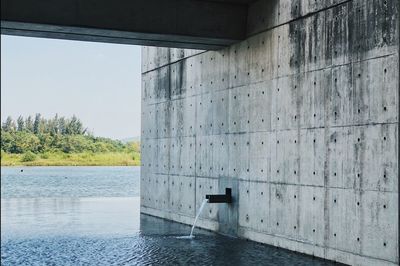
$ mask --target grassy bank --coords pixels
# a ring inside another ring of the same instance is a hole
[[[19,154],[11,154],[2,152],[1,157],[1,166],[136,166],[140,165],[140,153],[115,152],[93,153],[88,152],[78,153],[49,153],[35,154],[31,153]]]

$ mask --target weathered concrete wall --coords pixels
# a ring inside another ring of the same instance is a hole
[[[141,198],[142,212],[190,224],[206,193],[223,193],[225,187],[233,187],[234,204],[207,205],[198,224],[202,227],[341,262],[359,265],[396,265],[399,261],[398,203],[399,155],[399,0],[359,0],[347,1],[283,0],[267,1],[261,0],[250,6],[248,20],[249,39],[223,50],[208,52],[160,48],[143,48],[142,101],[142,165]]]

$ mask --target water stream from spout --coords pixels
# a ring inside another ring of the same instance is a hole
[[[204,199],[195,218],[191,231],[190,236],[188,237],[192,238],[193,236],[193,232],[197,221],[205,205],[208,201],[207,199]]]
[[[198,211],[193,224],[191,230],[191,232],[189,236],[184,236],[176,237],[179,239],[190,239],[194,238],[193,234],[196,223],[205,205],[208,201],[207,199],[204,199]]]

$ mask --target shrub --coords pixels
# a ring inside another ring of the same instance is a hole
[[[44,153],[39,156],[43,159],[49,159],[49,153]]]
[[[33,153],[29,151],[23,155],[21,159],[21,162],[30,162],[35,160],[36,159],[36,155]]]

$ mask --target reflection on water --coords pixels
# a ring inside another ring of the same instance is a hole
[[[70,236],[75,235],[125,235],[134,233],[139,231],[139,197],[111,197],[107,198],[38,198],[34,199],[28,198],[1,199],[1,216],[5,218],[1,220],[1,231],[2,238],[14,238],[56,235]]]
[[[12,198],[19,197],[28,198],[51,197],[118,197],[139,196],[140,186],[140,167],[1,167],[1,198]]]
[[[119,197],[109,197],[101,195],[98,185],[93,184],[94,192],[90,191],[90,185],[86,186],[86,190],[97,197],[77,197],[55,196],[54,192],[51,197],[32,197],[14,189],[16,197],[9,193],[7,198],[2,198],[1,205],[1,265],[8,265],[328,265],[326,262],[280,249],[255,243],[250,241],[227,237],[203,230],[196,229],[196,237],[192,239],[178,239],[177,236],[188,235],[192,227],[149,216],[139,214],[140,205],[139,197],[132,197],[129,193]],[[34,177],[30,176],[31,182],[44,183],[40,180],[40,176]],[[120,180],[120,185],[128,182]],[[95,172],[100,173],[98,169],[93,168]]]

